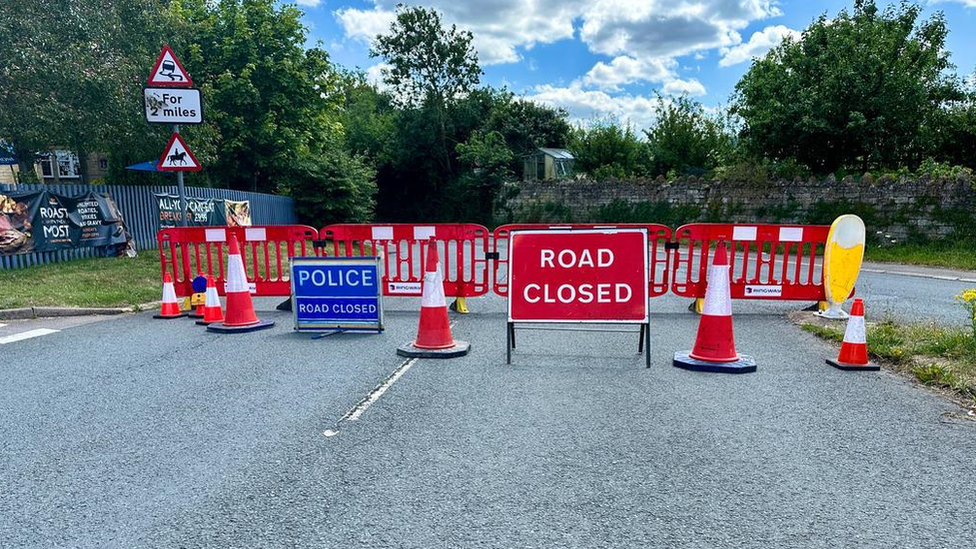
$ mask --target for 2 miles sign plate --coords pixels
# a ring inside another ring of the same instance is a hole
[[[593,322],[646,323],[648,318],[648,238],[646,229],[586,229],[582,230],[529,230],[512,232],[509,244],[509,322]]]

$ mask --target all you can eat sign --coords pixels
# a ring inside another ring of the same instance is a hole
[[[646,229],[607,229],[561,230],[513,230],[509,245],[509,322],[609,322],[646,323],[648,319],[648,238]]]

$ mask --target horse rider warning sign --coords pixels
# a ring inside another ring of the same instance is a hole
[[[202,167],[178,133],[174,132],[157,164],[157,170],[165,172],[194,171],[200,171]]]

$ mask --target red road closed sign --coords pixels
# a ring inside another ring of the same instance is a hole
[[[645,229],[587,229],[583,230],[529,230],[512,232],[509,244],[509,322],[611,322],[644,323],[648,322],[648,237]]]

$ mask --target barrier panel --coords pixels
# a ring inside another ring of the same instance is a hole
[[[290,258],[315,255],[314,241],[318,235],[317,229],[302,225],[277,225],[271,226],[237,227],[184,227],[161,229],[157,235],[162,272],[171,274],[177,295],[183,297],[191,295],[193,291],[191,286],[193,278],[201,274],[214,276],[219,294],[224,295],[226,242],[229,234],[234,234],[239,241],[244,265],[252,295],[259,296],[291,296],[290,273]]]
[[[647,229],[649,252],[648,256],[650,264],[648,271],[649,278],[648,297],[657,297],[665,294],[669,291],[670,262],[670,252],[668,244],[672,235],[671,229],[661,224],[568,224],[558,225],[536,224],[511,224],[499,226],[493,233],[492,257],[494,261],[492,272],[492,284],[495,294],[508,297],[508,240],[512,230],[548,229]]]
[[[421,285],[427,250],[432,236],[438,247],[444,274],[444,292],[447,297],[473,297],[487,294],[488,287],[488,229],[482,225],[462,223],[446,224],[336,224],[325,227],[319,232],[324,254],[349,257],[381,255],[383,266],[383,294],[389,296],[422,296]]]
[[[758,299],[823,301],[825,297],[822,262],[824,247],[830,226],[776,225],[763,224],[745,225],[695,223],[679,227],[674,233],[671,284],[671,290],[675,295],[692,298],[704,298],[707,267],[711,259],[713,244],[725,240],[729,247],[731,270],[731,298],[736,299]]]

